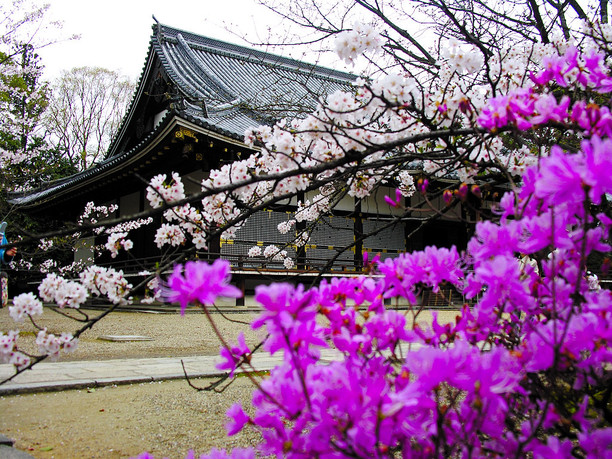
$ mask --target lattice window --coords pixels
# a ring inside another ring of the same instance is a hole
[[[375,235],[371,236],[364,240],[363,246],[365,250],[369,249],[373,251],[379,251],[386,250],[389,252],[395,253],[405,251],[405,235],[404,224],[398,222],[392,226],[382,230]],[[388,224],[386,221],[372,220],[363,220],[363,230],[365,234],[369,233]]]
[[[282,234],[278,231],[277,227],[279,223],[289,220],[292,215],[285,212],[261,211],[250,216],[243,226],[236,231],[235,241],[246,241],[256,243],[258,242],[266,245],[271,244],[278,244],[280,245],[292,242],[295,235],[292,231],[286,234]]]
[[[311,234],[309,244],[315,245],[339,247],[346,247],[354,242],[354,223],[353,219],[345,217],[324,217],[322,221],[315,226]]]
[[[332,248],[316,246],[318,247],[306,247],[306,262],[309,266],[318,267],[324,266],[328,260],[329,260],[337,254],[336,250]],[[334,268],[351,270],[354,269],[354,251],[348,250],[339,255],[333,265]]]

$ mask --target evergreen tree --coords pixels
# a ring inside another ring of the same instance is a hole
[[[74,172],[61,156],[61,152],[50,148],[45,140],[45,133],[41,123],[41,118],[47,107],[50,91],[48,84],[42,80],[43,67],[40,58],[31,44],[18,44],[11,57],[2,54],[2,62],[0,77],[0,111],[2,115],[0,122],[0,148],[6,153],[2,166],[4,189],[11,190],[35,187],[49,181]]]

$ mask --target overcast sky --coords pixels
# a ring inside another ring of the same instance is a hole
[[[49,80],[55,77],[62,71],[81,66],[98,66],[118,71],[135,79],[139,77],[144,64],[154,21],[152,15],[162,24],[235,43],[246,44],[237,36],[223,29],[227,27],[239,34],[246,31],[256,42],[258,35],[263,41],[268,27],[278,27],[279,19],[252,0],[105,0],[101,1],[85,0],[49,0],[50,5],[49,18],[62,20],[64,24],[62,32],[65,36],[76,34],[81,35],[81,39],[54,44],[38,51],[46,68],[45,75]]]

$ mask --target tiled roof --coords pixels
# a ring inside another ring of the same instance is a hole
[[[347,87],[357,77],[349,74],[201,36],[158,24],[152,39],[152,46],[162,62],[165,69],[188,101],[186,110],[193,117],[207,122],[234,136],[242,136],[247,128],[296,114],[315,107],[318,97]]]
[[[24,206],[33,205],[48,199],[56,193],[63,192],[75,185],[84,183],[111,172],[123,162],[133,157],[163,130],[175,116],[200,126],[204,130],[215,132],[240,141],[249,127],[271,123],[282,118],[294,116],[306,109],[314,108],[319,96],[347,88],[357,77],[349,74],[198,35],[156,23],[142,76],[131,105],[116,138],[109,149],[105,160],[90,169],[58,181],[46,189],[12,195],[10,200],[15,204]],[[139,98],[144,97],[144,86],[150,76],[150,65],[157,56],[166,72],[181,93],[184,103],[180,109],[169,110],[162,121],[135,146],[125,151],[121,151],[122,138],[136,114]]]

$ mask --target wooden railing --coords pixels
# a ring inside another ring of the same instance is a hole
[[[333,273],[350,274],[355,275],[361,273],[361,268],[356,268],[354,263],[344,260],[337,260],[329,266],[328,259],[308,257],[303,264],[298,264],[290,269],[284,268],[282,261],[274,261],[252,258],[245,255],[235,255],[205,252],[197,253],[196,259],[210,261],[221,258],[230,262],[233,272],[240,273],[280,273],[289,275],[302,274],[312,275],[321,273],[323,271]],[[128,276],[134,276],[143,271],[155,272],[160,261],[159,257],[146,257],[144,258],[132,259],[99,263],[99,265],[121,270]]]

